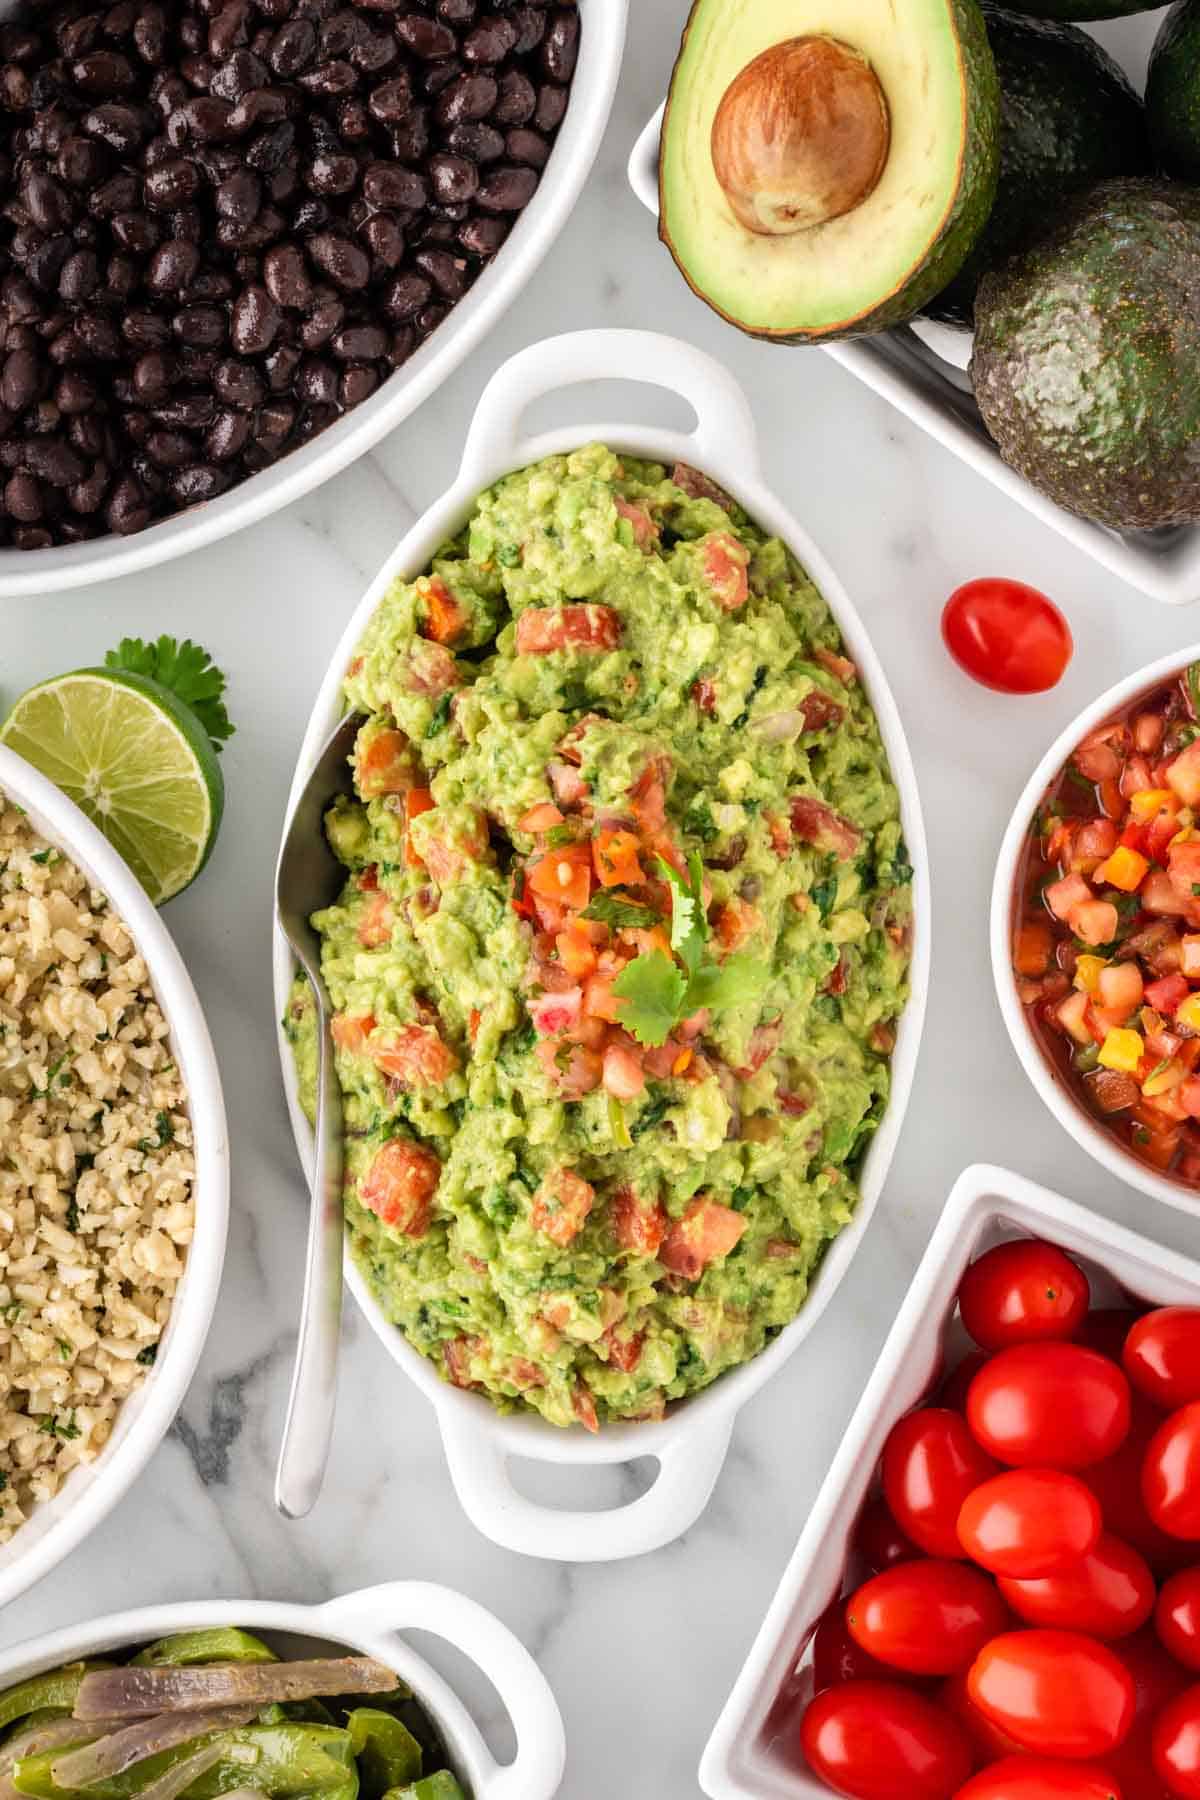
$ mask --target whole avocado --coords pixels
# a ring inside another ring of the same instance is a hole
[[[1101,183],[1067,200],[1055,228],[980,282],[971,373],[981,415],[1006,462],[1064,508],[1119,530],[1168,526],[1200,518],[1200,192],[1160,179],[1121,179]]]
[[[1179,0],[1168,12],[1155,43],[1149,67],[1146,92],[1147,113],[1150,137],[1156,155],[1166,170],[1184,180],[1200,181],[1200,3],[1196,0]]]
[[[984,232],[960,273],[928,309],[931,317],[970,324],[979,279],[1030,237],[1056,210],[1056,197],[1105,177],[1148,173],[1150,161],[1143,105],[1121,68],[1094,38],[1072,25],[1031,18],[982,0],[982,7],[1001,89],[1000,172],[996,198]]]
[[[1103,21],[1132,15],[1160,8],[1163,0],[1009,0],[1012,10],[1033,17],[1058,21]]]

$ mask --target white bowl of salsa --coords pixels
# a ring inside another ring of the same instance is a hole
[[[765,532],[778,537],[794,553],[822,594],[873,705],[896,789],[913,878],[914,921],[907,1007],[900,1021],[892,1062],[890,1102],[857,1174],[860,1197],[853,1216],[824,1254],[802,1309],[761,1353],[655,1420],[606,1424],[598,1436],[559,1428],[530,1412],[500,1415],[481,1394],[450,1385],[389,1321],[355,1261],[347,1259],[347,1282],[383,1345],[435,1407],[458,1496],[475,1526],[501,1546],[531,1555],[575,1561],[612,1559],[648,1552],[678,1537],[701,1514],[723,1466],[736,1412],[802,1344],[828,1303],[862,1239],[881,1191],[909,1098],[924,1014],[930,955],[930,910],[927,856],[916,781],[897,709],[869,638],[838,578],[808,534],[773,498],[760,471],[754,425],[745,397],[721,365],[689,345],[666,337],[629,331],[593,331],[553,339],[524,351],[498,372],[480,400],[455,485],[402,539],[352,617],[318,696],[299,759],[291,806],[343,709],[343,678],[369,621],[392,582],[424,571],[440,545],[461,528],[482,489],[542,458],[593,443],[667,465],[686,464],[717,482]],[[699,420],[692,432],[609,423],[579,424],[531,437],[521,430],[522,413],[541,396],[573,384],[605,379],[636,380],[683,395]],[[558,1510],[537,1504],[518,1490],[508,1469],[512,1458],[581,1466],[624,1464],[644,1456],[658,1460],[658,1476],[647,1492],[614,1510]],[[310,1165],[313,1134],[302,1111],[292,1050],[281,1030],[279,1046],[299,1154]],[[275,970],[277,1018],[285,1013],[295,971],[290,952],[277,940]]]
[[[991,947],[997,995],[1012,1042],[1032,1082],[1058,1120],[1080,1145],[1121,1179],[1169,1205],[1189,1210],[1200,1206],[1200,652],[1200,646],[1157,660],[1109,688],[1056,739],[1029,778],[1002,842],[992,896]]]

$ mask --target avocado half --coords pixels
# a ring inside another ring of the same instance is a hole
[[[1147,174],[1151,166],[1144,106],[1120,66],[1095,39],[1074,25],[1024,16],[985,0],[980,0],[1001,90],[1000,170],[995,202],[983,233],[955,279],[927,310],[931,317],[969,325],[979,278],[1055,218],[1058,196],[1094,181],[1114,176]]]
[[[663,123],[660,153],[660,234],[693,291],[726,319],[752,335],[784,342],[817,342],[889,328],[914,316],[957,272],[982,230],[993,202],[999,158],[999,88],[981,12],[971,0],[695,0],[677,59]]]
[[[1200,191],[1159,178],[1107,181],[1067,198],[1052,230],[983,278],[977,295],[972,380],[979,409],[1006,462],[1064,508],[1119,530],[1163,527],[1200,521],[1200,209]]]
[[[1200,3],[1196,0],[1178,0],[1166,15],[1153,48],[1147,80],[1146,101],[1151,141],[1162,166],[1172,174],[1193,182],[1200,181]]]

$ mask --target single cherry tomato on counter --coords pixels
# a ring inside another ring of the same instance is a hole
[[[1023,1753],[1020,1745],[991,1721],[974,1705],[967,1688],[967,1671],[963,1670],[949,1677],[938,1686],[936,1693],[937,1702],[954,1716],[965,1731],[975,1750],[977,1764],[989,1763],[997,1759]]]
[[[801,1744],[811,1771],[836,1792],[857,1800],[951,1800],[970,1774],[973,1760],[967,1737],[953,1718],[912,1689],[897,1683],[854,1681],[818,1694],[807,1707],[801,1726]]]
[[[942,637],[951,656],[971,678],[995,691],[1013,694],[1041,693],[1056,685],[1068,665],[1074,649],[1070,628],[1058,607],[1038,590],[1009,578],[980,578],[962,585],[951,596],[942,614]]]
[[[1093,1548],[1102,1534],[1102,1516],[1099,1501],[1079,1478],[1060,1470],[1027,1468],[1006,1471],[981,1484],[969,1494],[960,1511],[957,1524],[958,1536],[965,1554],[995,1575],[1029,1580],[1052,1575]]]
[[[964,1499],[980,1482],[999,1472],[997,1465],[981,1450],[960,1414],[943,1408],[921,1408],[899,1420],[887,1439],[882,1456],[882,1480],[885,1499],[900,1528],[928,1555],[952,1559],[964,1556],[957,1535],[957,1519]]]
[[[1139,1630],[1149,1619],[1155,1607],[1155,1582],[1147,1562],[1134,1548],[1106,1533],[1091,1550],[1052,1574],[1036,1579],[1014,1580],[1001,1578],[998,1584],[1003,1599],[1019,1617],[1029,1624],[1085,1633],[1106,1640],[1121,1639]]]
[[[968,1673],[968,1692],[975,1705],[1026,1749],[1043,1755],[1099,1759],[1120,1745],[1132,1727],[1135,1709],[1133,1680],[1127,1668],[1108,1647],[1079,1633],[1036,1629],[997,1635],[984,1646]]]
[[[1170,1656],[1191,1671],[1200,1672],[1200,1565],[1177,1572],[1170,1577],[1159,1591],[1154,1611],[1154,1626],[1161,1643]]]
[[[1169,1416],[1149,1442],[1142,1468],[1142,1496],[1151,1520],[1170,1536],[1190,1542],[1200,1539],[1200,1401],[1185,1406]]]
[[[1200,1401],[1200,1307],[1174,1306],[1155,1310],[1138,1319],[1128,1332],[1123,1351],[1123,1364],[1131,1383],[1155,1405],[1166,1411],[1172,1411],[1194,1401]]]
[[[847,1628],[857,1644],[884,1663],[913,1675],[947,1675],[967,1667],[989,1638],[1004,1630],[1010,1619],[994,1583],[987,1576],[959,1561],[927,1559],[897,1565],[871,1578],[852,1595],[846,1605]]]
[[[1090,1311],[1071,1341],[1083,1347],[1092,1349],[1119,1363],[1122,1359],[1123,1347],[1131,1327],[1144,1315],[1141,1310],[1127,1307],[1098,1308]]]
[[[1200,1800],[1200,1684],[1187,1688],[1159,1713],[1152,1728],[1151,1741],[1154,1771],[1171,1791],[1186,1800]]]
[[[867,1501],[859,1517],[852,1539],[853,1546],[870,1570],[879,1572],[898,1563],[918,1559],[923,1553],[899,1528],[882,1494]]]
[[[984,1350],[996,1351],[1016,1344],[1071,1338],[1083,1321],[1088,1309],[1089,1283],[1083,1271],[1056,1247],[1039,1240],[1023,1239],[996,1245],[969,1266],[959,1287],[958,1302],[964,1328]]]
[[[1100,1764],[1037,1757],[1015,1756],[992,1764],[978,1773],[959,1790],[956,1800],[1126,1800],[1123,1791],[1111,1771]]]
[[[1141,1477],[1146,1451],[1163,1422],[1163,1415],[1135,1391],[1132,1396],[1133,1405],[1130,1432],[1113,1455],[1081,1471],[1081,1477],[1099,1499],[1106,1529],[1139,1550],[1159,1579],[1197,1559],[1193,1546],[1165,1534],[1149,1515],[1142,1494]]]
[[[812,1637],[812,1659],[814,1691],[818,1692],[851,1680],[893,1680],[898,1678],[896,1670],[887,1666],[863,1649],[850,1635],[846,1620],[846,1596],[834,1601],[823,1615]]]
[[[935,1397],[934,1404],[939,1408],[954,1410],[965,1416],[967,1395],[971,1381],[989,1359],[988,1353],[982,1350],[970,1350],[945,1378]]]
[[[1128,1432],[1131,1415],[1130,1386],[1121,1369],[1100,1354],[1069,1343],[1049,1342],[1015,1346],[997,1353],[975,1377],[968,1394],[967,1420],[972,1434],[986,1452],[1004,1464],[1078,1470],[1114,1453]]]

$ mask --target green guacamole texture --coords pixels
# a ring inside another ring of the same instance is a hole
[[[335,802],[325,828],[348,877],[338,902],[315,917],[332,1002],[347,1130],[346,1216],[353,1254],[385,1316],[446,1377],[508,1411],[530,1407],[557,1425],[651,1418],[757,1354],[799,1312],[826,1247],[854,1215],[860,1160],[887,1104],[895,1024],[907,1000],[913,901],[898,800],[870,703],[821,596],[792,554],[693,469],[656,466],[592,445],[510,474],[480,496],[466,525],[417,580],[395,582],[373,616],[344,681],[346,705],[364,718],[355,755],[357,798]],[[746,980],[647,1047],[610,991],[607,1023],[590,1016],[597,989],[563,966],[554,904],[534,897],[561,853],[586,861],[596,856],[591,900],[574,929],[592,933],[600,978],[636,955],[664,970],[678,901],[659,858],[701,874],[705,965],[746,964]],[[296,983],[284,1022],[311,1112],[316,1030],[307,984]],[[615,830],[638,844],[635,874],[621,882],[600,855]],[[587,1016],[563,1030],[553,1006],[578,1007]],[[404,1169],[400,1201],[380,1175]]]

